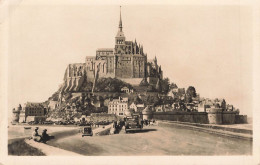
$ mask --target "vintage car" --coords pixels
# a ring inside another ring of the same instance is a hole
[[[90,126],[86,126],[82,128],[82,137],[87,136],[93,136],[93,134],[92,127]]]
[[[134,131],[137,131],[142,129],[141,120],[139,115],[133,115],[132,118],[127,118],[125,122],[125,131],[126,133]]]

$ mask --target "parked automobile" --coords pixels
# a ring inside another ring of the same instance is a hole
[[[54,123],[51,121],[46,121],[43,123],[49,125],[52,124]]]
[[[93,136],[93,134],[92,127],[90,126],[86,126],[82,128],[82,137],[87,136]]]
[[[125,122],[125,132],[128,133],[128,132],[141,130],[142,128],[141,120],[139,115],[133,115],[132,118],[127,118]]]
[[[27,123],[30,125],[34,124],[34,121],[31,121]]]

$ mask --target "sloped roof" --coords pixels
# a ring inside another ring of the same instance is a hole
[[[43,103],[37,103],[31,102],[27,102],[25,106],[27,107],[34,108],[44,108],[44,107]]]
[[[118,37],[124,37],[124,35],[123,31],[118,31],[117,35],[115,36]]]
[[[142,104],[138,104],[136,105],[139,109],[139,107],[143,108],[144,106],[143,102]]]
[[[146,106],[142,112],[143,113],[152,112],[150,108],[147,106],[147,108]]]
[[[114,49],[112,48],[99,48],[95,51],[112,51],[112,53]]]
[[[132,41],[125,41],[125,42],[126,45],[130,45],[134,42]]]

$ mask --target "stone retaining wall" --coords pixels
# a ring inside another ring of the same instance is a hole
[[[93,135],[95,136],[99,136],[106,135],[110,134],[110,130],[113,126],[113,124],[109,124],[109,125],[103,127],[99,127],[99,128],[93,130]]]
[[[153,113],[153,118],[157,120],[163,120],[176,121],[187,122],[196,123],[200,123],[207,124],[208,122],[208,120],[207,113],[203,112],[157,112]]]
[[[246,123],[247,123],[247,116],[242,115],[238,115],[237,112],[232,112],[234,111],[228,112],[222,112],[214,109],[214,110],[207,112],[177,112],[179,111],[173,112],[155,112],[151,115],[151,119],[160,120],[176,121],[185,122],[195,123],[208,124],[236,124],[241,123],[239,124]]]
[[[235,123],[238,124],[244,123],[248,123],[247,119],[247,115],[236,115],[235,118]]]

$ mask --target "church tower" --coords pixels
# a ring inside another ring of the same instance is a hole
[[[158,72],[158,68],[157,59],[155,55],[154,62],[156,71],[156,75]]]
[[[123,29],[122,23],[121,12],[121,5],[120,8],[120,15],[119,26],[117,34],[115,38],[115,53],[118,54],[124,54],[125,52],[125,37],[122,29]]]

